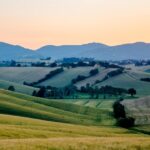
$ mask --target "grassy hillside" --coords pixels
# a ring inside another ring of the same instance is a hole
[[[149,126],[136,127],[132,130],[125,129],[114,126],[115,122],[112,116],[112,105],[113,101],[88,100],[69,100],[69,102],[65,102],[60,100],[52,100],[39,98],[17,93],[4,90],[0,90],[0,150],[105,150],[109,150],[116,149],[114,150],[134,149],[141,149],[148,150],[150,146],[150,138],[147,134],[143,134],[143,131],[149,131]]]
[[[102,68],[100,70],[99,68],[99,73],[96,75],[86,79],[75,84],[75,87],[76,85],[79,89],[81,86],[86,86],[87,82],[88,83],[91,85],[96,84],[94,83],[98,80],[101,81],[108,73],[114,70],[117,70],[113,68],[106,69]]]
[[[50,85],[56,87],[63,87],[67,85],[71,84],[72,79],[76,78],[79,74],[80,75],[88,76],[90,71],[93,67],[79,67],[75,68],[65,69],[64,72],[55,76],[51,79],[45,81],[39,84],[40,85],[48,86]]]
[[[0,79],[3,80],[19,83],[23,83],[24,81],[29,83],[37,81],[42,78],[51,71],[57,68],[43,67],[1,67],[0,70]]]
[[[82,106],[78,106],[80,105],[66,103],[62,101],[58,100],[52,100],[39,98],[25,95],[11,92],[3,90],[0,90],[0,112],[3,113],[7,114],[11,114],[28,117],[41,119],[45,120],[61,122],[65,122],[79,124],[91,124],[100,125],[105,124],[110,125],[115,123],[115,121],[112,116],[112,111],[108,109],[100,109]]]
[[[145,98],[141,98],[133,100],[125,100],[121,103],[125,106],[125,112],[126,110],[127,116],[129,116],[135,118],[135,124],[138,125],[146,124],[150,124],[150,97],[143,97]]]
[[[102,86],[109,85],[115,87],[126,88],[124,89],[135,88],[137,90],[137,94],[138,96],[142,96],[149,95],[150,93],[150,83],[141,81],[137,78],[139,77],[136,77],[128,73],[123,73],[123,74],[116,76],[112,78],[108,79],[105,81],[98,84],[96,85],[100,87]]]
[[[29,94],[27,95],[32,95],[32,94],[34,90],[38,90],[39,89],[28,86],[19,84],[12,82],[1,80],[0,81],[0,89],[6,89],[7,90],[9,86],[14,86],[15,87],[15,91],[20,93]]]
[[[100,126],[102,127],[88,126],[74,125],[59,123],[45,121],[14,116],[4,115],[0,114],[0,150],[46,150],[50,149],[65,150],[104,150],[102,149],[108,150],[113,149],[117,150],[130,149],[148,149],[150,145],[149,138],[148,136],[135,132],[135,133],[128,131],[130,130],[114,127],[108,127]]]

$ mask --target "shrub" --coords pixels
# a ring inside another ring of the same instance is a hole
[[[8,90],[13,91],[15,91],[15,87],[11,85],[11,86],[8,87]]]
[[[118,121],[118,125],[124,128],[129,128],[134,126],[135,119],[131,117],[126,117],[128,118],[119,118]]]
[[[90,76],[93,76],[99,73],[99,71],[96,67],[96,69],[92,69],[90,72]]]
[[[73,79],[72,80],[73,85],[74,84],[87,78],[87,77],[82,75],[78,75],[77,78]]]
[[[133,97],[135,94],[136,96],[136,90],[134,88],[130,88],[128,91],[128,95],[129,94]]]
[[[114,117],[118,119],[119,118],[125,118],[126,116],[124,106],[119,102],[121,101],[116,101],[113,105],[113,107]]]

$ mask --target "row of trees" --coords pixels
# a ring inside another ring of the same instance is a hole
[[[66,98],[67,97],[73,98],[77,98],[76,91],[77,91],[75,86],[69,85],[71,86],[67,86],[63,88],[49,87],[51,86],[45,87],[40,87],[40,90],[38,91],[33,91],[32,97],[33,96],[34,96],[46,98],[62,99]]]
[[[103,95],[104,99],[106,98],[106,95],[114,96],[118,97],[116,96],[121,96],[125,94],[129,94],[133,97],[135,94],[136,96],[136,90],[133,88],[128,89],[128,90],[121,88],[117,88],[110,86],[103,86],[99,88],[100,87],[94,86],[96,87],[91,87],[90,84],[87,84],[85,88],[83,85],[80,89],[81,94],[82,93],[86,93],[89,94],[91,98],[95,98],[98,99],[100,95]]]
[[[99,73],[99,72],[98,68],[97,68],[90,70],[90,71],[88,76],[80,75],[79,74],[76,78],[72,79],[72,84],[74,84],[81,81],[86,79],[87,78],[91,77]]]
[[[60,68],[56,69],[52,71],[51,71],[46,75],[44,75],[46,76],[41,79],[35,82],[30,83],[26,82],[24,82],[24,85],[33,86],[47,80],[48,79],[49,79],[58,74],[63,72],[64,71],[63,68]]]

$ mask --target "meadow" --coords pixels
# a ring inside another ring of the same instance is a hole
[[[8,81],[17,83],[22,84],[24,83],[22,82],[27,82],[29,83],[37,81],[42,78],[46,75],[51,71],[57,68],[43,67],[1,67],[0,70],[0,79]]]
[[[149,132],[149,126],[139,126],[135,128],[130,130],[121,128],[116,126],[114,117],[112,115],[112,107],[113,101],[109,100],[63,100],[53,100],[34,97],[27,95],[8,91],[4,90],[0,90],[0,150],[104,150],[102,149],[111,150],[124,150],[129,149],[138,150],[136,149],[148,150],[150,147],[150,137],[148,134],[144,134],[143,131]]]
[[[16,92],[22,93],[25,94],[32,95],[32,94],[34,90],[37,91],[40,89],[29,86],[24,85],[13,82],[2,80],[0,80],[0,88],[3,89],[7,90],[9,87],[10,86],[14,86]]]
[[[149,122],[145,125],[149,118],[149,97],[146,98],[125,100],[124,105],[129,116],[136,117],[138,126],[129,129],[125,129],[117,126],[116,121],[113,115],[113,110],[112,105],[117,98],[113,97],[104,99],[100,97],[99,99],[84,99],[87,95],[81,94],[82,99],[49,99],[30,96],[34,90],[38,90],[38,88],[29,87],[22,84],[21,80],[28,80],[30,73],[26,72],[27,74],[23,77],[21,77],[21,73],[15,80],[15,72],[13,76],[13,82],[9,81],[8,75],[5,80],[0,80],[0,105],[0,150],[150,150],[150,129]],[[149,73],[144,70],[148,68],[132,68],[132,70],[126,70],[123,74],[113,77],[102,82],[96,85],[101,86],[108,84],[117,87],[127,88],[134,87],[137,91],[139,97],[149,95],[150,83],[140,81],[140,77],[150,77]],[[79,74],[88,75],[92,67],[79,67],[72,69],[65,69],[64,72],[57,75],[52,78],[41,83],[41,85],[52,85],[61,86],[68,85],[72,79],[77,77]],[[99,68],[100,73],[76,84],[79,87],[88,83],[94,84],[96,80],[101,79],[113,69]],[[34,81],[42,77],[49,72],[49,68],[45,68],[45,72],[34,79],[35,73],[35,68],[31,71],[32,75],[32,79],[29,81]],[[11,84],[16,88],[15,92],[6,91]],[[19,72],[24,72],[27,68],[23,68]],[[141,116],[142,120],[139,119]],[[39,68],[39,70],[43,68]]]
[[[39,85],[43,86],[47,86],[50,85],[56,87],[63,87],[71,84],[72,79],[76,78],[79,75],[88,76],[90,71],[93,67],[78,67],[76,68],[71,68],[69,69],[65,68],[63,73],[62,71],[62,73],[55,76],[51,79],[49,79],[39,84]]]

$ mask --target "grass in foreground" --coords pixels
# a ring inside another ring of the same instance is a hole
[[[34,119],[32,119],[7,115],[2,115],[1,113],[0,118],[0,150],[128,150],[126,149],[135,150],[140,149],[145,150],[149,150],[150,146],[150,137],[146,135],[136,132],[130,131],[126,129],[119,128],[112,126],[98,126],[100,127],[93,126],[89,126],[73,125],[61,123],[51,122]]]

